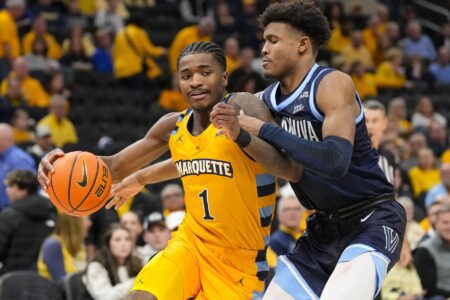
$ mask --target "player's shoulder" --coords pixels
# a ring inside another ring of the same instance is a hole
[[[343,72],[338,70],[334,70],[323,77],[318,88],[317,95],[319,97],[324,96],[327,98],[332,95],[336,95],[336,93],[341,93],[348,94],[352,94],[352,95],[356,93],[356,88],[354,83],[351,77],[347,74]]]
[[[268,108],[261,100],[252,93],[244,92],[234,93],[229,103],[235,107],[238,112],[242,109],[246,115],[252,116],[264,121],[272,121],[272,117]]]

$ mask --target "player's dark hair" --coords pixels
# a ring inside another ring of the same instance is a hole
[[[274,22],[285,23],[303,33],[311,39],[313,46],[313,50],[317,51],[321,47],[327,44],[330,37],[331,33],[328,21],[320,9],[311,1],[303,0],[305,1],[298,1],[291,3],[277,3],[268,7],[260,17],[261,24],[265,27],[269,24]]]
[[[225,72],[226,68],[226,60],[224,51],[217,44],[210,42],[195,42],[185,47],[179,55],[177,61],[177,68],[179,67],[179,63],[182,57],[192,54],[201,53],[208,53],[212,55],[220,65]]]
[[[8,186],[12,186],[16,185],[20,190],[27,190],[28,195],[31,195],[36,193],[38,189],[39,185],[36,175],[32,172],[28,170],[18,170],[10,173],[9,173],[7,177],[6,182]]]
[[[376,100],[367,100],[363,102],[363,107],[372,110],[377,110],[381,111],[385,114],[386,114],[386,110],[384,105],[380,102]]]

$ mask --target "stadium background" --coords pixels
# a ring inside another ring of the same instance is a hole
[[[227,1],[189,0],[29,0],[23,14],[16,19],[9,17],[5,5],[22,1],[4,1],[0,2],[0,42],[11,45],[11,54],[6,57],[4,49],[0,50],[0,123],[12,124],[16,145],[30,154],[37,163],[50,148],[50,142],[67,152],[75,150],[90,151],[100,155],[111,155],[144,136],[148,129],[165,113],[186,109],[186,104],[177,90],[174,73],[176,57],[184,46],[198,39],[216,42],[225,49],[230,77],[229,91],[258,92],[271,82],[262,77],[260,50],[264,40],[256,18],[273,0],[231,0]],[[397,157],[400,171],[396,181],[397,194],[414,200],[415,212],[413,221],[419,222],[425,233],[428,229],[426,195],[431,188],[441,182],[440,166],[450,162],[448,123],[450,116],[450,66],[449,57],[450,45],[449,2],[437,0],[317,1],[329,19],[332,32],[330,44],[319,52],[318,61],[351,74],[362,99],[377,99],[387,107],[389,122],[381,144]],[[128,210],[136,211],[142,223],[151,212],[158,211],[169,215],[159,195],[166,183],[150,186],[118,212],[103,210],[93,216],[87,243],[99,247],[100,239],[108,224],[118,220]],[[2,210],[10,205],[4,191],[0,191]],[[416,40],[411,38],[419,25],[423,34]],[[423,148],[429,148],[432,155],[420,154]],[[0,172],[2,181],[7,177],[3,167]],[[277,231],[278,219],[272,229]]]

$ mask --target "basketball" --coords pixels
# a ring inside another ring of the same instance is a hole
[[[92,153],[79,151],[67,153],[64,157],[55,160],[54,167],[55,172],[53,174],[49,173],[50,184],[47,191],[51,200],[58,210],[69,215],[82,216],[91,214],[102,208],[107,200],[111,188],[112,180],[109,169],[103,161]]]

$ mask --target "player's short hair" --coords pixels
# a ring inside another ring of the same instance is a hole
[[[275,22],[285,23],[291,26],[297,30],[303,33],[311,39],[313,46],[313,50],[317,51],[322,46],[326,45],[331,35],[331,33],[328,21],[321,10],[315,5],[313,1],[307,0],[299,1],[291,3],[277,3],[268,7],[260,17],[261,24],[265,27],[269,24]]]
[[[21,190],[27,190],[28,195],[31,195],[37,192],[39,185],[36,175],[32,172],[28,170],[18,170],[9,173],[6,180],[6,184],[9,186],[13,186],[15,185]]]
[[[179,63],[182,57],[192,54],[203,53],[210,53],[219,64],[224,71],[226,70],[226,61],[225,54],[222,48],[220,48],[217,44],[210,42],[194,42],[185,47],[179,55],[177,61],[177,68],[179,67]]]
[[[363,102],[363,107],[372,110],[377,110],[382,111],[385,116],[386,114],[386,109],[384,105],[380,102],[376,100],[367,100]]]

